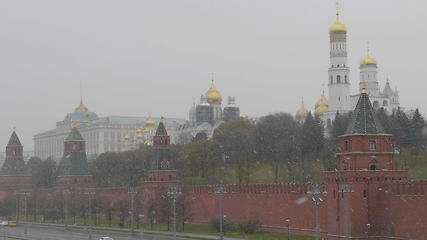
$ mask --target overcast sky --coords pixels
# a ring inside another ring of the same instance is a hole
[[[244,116],[258,116],[281,111],[295,113],[304,95],[306,107],[311,109],[320,96],[322,85],[327,82],[327,70],[329,63],[328,27],[335,21],[335,0],[168,0],[115,0],[64,0],[0,0],[0,102],[1,106],[0,147],[3,152],[14,125],[26,150],[33,149],[33,135],[52,128],[79,104],[79,81],[83,82],[84,102],[89,109],[101,116],[110,115],[144,116],[151,112],[152,116],[185,117],[192,102],[208,89],[210,84],[210,72],[216,72],[216,86],[225,98],[230,95],[235,96]],[[426,92],[427,88],[426,46],[427,40],[427,1],[423,0],[354,0],[341,3],[341,19],[348,29],[349,64],[351,69],[352,92],[356,93],[358,82],[358,63],[366,55],[366,41],[371,42],[371,55],[378,61],[381,89],[388,73],[393,88],[398,86],[401,105],[410,108],[419,107],[423,113],[427,112]]]

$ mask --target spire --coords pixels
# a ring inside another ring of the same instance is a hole
[[[14,147],[19,146],[17,147],[22,147],[22,145],[15,131],[15,129],[12,133],[12,134],[7,145],[7,147]]]
[[[65,140],[66,141],[85,141],[80,133],[77,129],[78,128],[74,127],[70,130],[72,131],[70,133]]]
[[[350,123],[347,129],[346,134],[379,134],[383,133],[383,130],[375,116],[375,112],[373,108],[370,100],[365,88],[363,88],[359,99],[351,118]]]
[[[339,1],[336,1],[336,22],[339,23]]]
[[[156,131],[156,136],[168,136],[168,134],[164,125],[163,116],[161,120],[159,123],[158,127]]]
[[[304,107],[304,97],[302,95],[301,100],[302,107]]]
[[[371,42],[367,41],[367,57],[370,57],[370,43]]]

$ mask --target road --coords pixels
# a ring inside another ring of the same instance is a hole
[[[23,240],[88,240],[89,235],[87,230],[73,229],[69,231],[56,227],[40,226],[32,226],[28,228],[27,234],[24,234],[24,229],[22,225],[17,227],[1,227],[0,240],[18,239]],[[92,235],[92,240],[97,240],[101,237],[108,236],[114,238],[114,240],[137,240],[141,239],[148,240],[170,240],[174,237],[164,236],[160,236],[146,235],[142,236],[138,233],[135,233],[133,237],[131,233],[121,233],[102,230],[93,230]],[[188,240],[188,239],[180,237],[179,236],[178,240]]]

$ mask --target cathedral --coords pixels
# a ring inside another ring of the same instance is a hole
[[[172,139],[173,143],[189,143],[193,138],[198,137],[206,138],[208,139],[212,137],[214,130],[224,122],[236,118],[240,117],[240,108],[235,103],[235,97],[228,97],[227,105],[223,108],[222,105],[222,95],[217,89],[213,79],[211,85],[205,94],[201,95],[199,104],[194,104],[189,111],[189,121],[177,128],[173,133],[173,137]]]
[[[337,113],[343,114],[352,111],[355,107],[360,96],[361,89],[366,89],[372,105],[374,109],[384,108],[389,113],[396,111],[399,107],[399,98],[398,91],[392,89],[387,77],[385,85],[381,90],[378,78],[378,68],[377,61],[370,56],[369,45],[366,57],[360,62],[359,69],[359,93],[355,94],[351,94],[350,89],[351,84],[350,77],[350,68],[347,63],[347,29],[345,25],[340,22],[339,13],[337,10],[335,23],[329,28],[330,44],[330,65],[328,71],[328,98],[322,90],[321,98],[315,103],[315,115],[319,117],[325,122],[326,126],[330,126]],[[303,121],[309,112],[302,103],[301,107],[296,113],[296,119]]]

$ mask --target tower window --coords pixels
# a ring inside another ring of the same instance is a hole
[[[333,82],[333,76],[330,76],[330,84],[334,83]]]
[[[366,200],[367,196],[367,191],[365,188],[363,191],[363,198],[365,198]]]
[[[344,78],[345,79],[345,83],[348,83],[348,78],[346,74]]]
[[[370,142],[369,140],[369,150],[376,150],[376,141],[375,140],[371,140]]]
[[[340,64],[337,64],[337,67],[340,67]]]
[[[340,75],[337,75],[337,82],[338,84],[342,82],[341,81]]]

